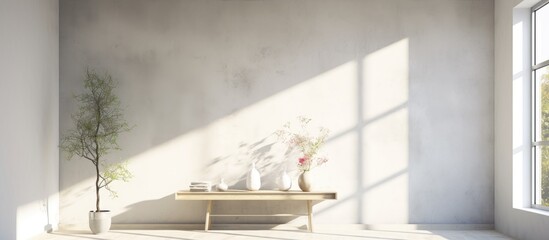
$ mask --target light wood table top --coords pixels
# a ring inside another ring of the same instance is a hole
[[[304,192],[296,190],[292,191],[285,191],[263,190],[256,191],[234,190],[230,190],[222,192],[221,191],[203,192],[191,192],[187,190],[183,190],[175,193],[175,200],[333,200],[337,199],[337,192]]]

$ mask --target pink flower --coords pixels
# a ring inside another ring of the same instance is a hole
[[[306,162],[307,158],[306,157],[302,157],[298,159],[298,163],[300,166],[304,164]]]

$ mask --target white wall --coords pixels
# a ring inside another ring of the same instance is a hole
[[[204,204],[199,202],[175,202],[172,194],[194,180],[211,180],[216,182],[223,177],[234,187],[243,187],[243,176],[254,159],[264,176],[265,188],[273,188],[272,179],[286,166],[296,177],[295,156],[284,157],[284,146],[275,143],[271,133],[298,115],[307,115],[331,130],[331,136],[324,150],[331,160],[316,171],[318,189],[338,190],[339,200],[320,203],[315,207],[317,223],[493,223],[493,1],[432,0],[308,1],[127,1],[61,1],[60,14],[60,128],[63,132],[71,126],[70,115],[77,108],[71,95],[82,90],[82,77],[87,66],[102,71],[108,71],[121,83],[118,91],[130,122],[136,124],[135,130],[121,137],[123,151],[109,156],[116,161],[127,159],[135,176],[131,182],[112,185],[121,197],[117,199],[104,198],[104,207],[114,211],[114,223],[201,223],[204,217]],[[92,168],[87,161],[74,160],[60,162],[61,224],[87,224],[87,211],[93,209]],[[274,202],[266,205],[250,203],[254,211],[288,211],[301,206],[287,206]],[[219,211],[237,210],[244,206],[238,202],[216,206]],[[265,219],[256,222],[286,222],[294,219]]]
[[[495,128],[495,224],[498,231],[518,239],[546,239],[549,234],[549,214],[545,211],[539,211],[529,208],[531,203],[530,184],[530,152],[531,148],[529,103],[530,79],[530,68],[531,64],[529,59],[530,43],[529,7],[538,1],[502,0],[496,0],[495,6]]]
[[[59,9],[58,0],[9,0],[0,2],[0,110],[1,114],[0,129],[0,239],[27,239],[57,225],[59,208],[58,191],[59,162],[58,147],[58,111],[59,64],[58,59]]]

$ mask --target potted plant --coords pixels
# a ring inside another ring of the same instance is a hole
[[[118,143],[118,138],[119,134],[131,130],[128,124],[124,119],[123,114],[118,97],[113,93],[116,85],[109,74],[99,75],[93,71],[87,70],[84,81],[84,86],[85,90],[82,94],[74,96],[79,104],[78,111],[71,115],[74,124],[73,128],[69,130],[61,137],[60,148],[67,153],[67,160],[77,157],[90,161],[96,174],[95,183],[96,209],[89,212],[89,226],[93,233],[97,234],[105,232],[110,229],[111,221],[110,211],[101,209],[100,204],[100,190],[104,188],[110,192],[112,197],[117,197],[116,192],[112,190],[109,186],[113,181],[118,180],[128,181],[132,176],[128,170],[126,163],[121,163],[115,164],[109,163],[106,157],[112,150],[120,150]]]
[[[285,143],[291,148],[296,148],[300,151],[300,156],[297,161],[297,165],[300,171],[300,174],[298,178],[298,184],[301,190],[305,192],[311,191],[311,186],[310,171],[314,168],[322,165],[328,161],[328,159],[318,155],[319,149],[324,145],[325,140],[329,133],[329,130],[323,127],[319,127],[317,132],[313,133],[312,132],[309,125],[312,119],[300,116],[298,119],[298,126],[296,127],[289,122],[284,125],[284,127],[276,132],[280,140]]]

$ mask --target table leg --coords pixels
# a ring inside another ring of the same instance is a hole
[[[210,221],[210,217],[212,206],[212,202],[213,202],[212,200],[208,200],[208,203],[206,213],[205,227],[205,231],[208,231],[211,223]]]
[[[307,200],[308,217],[308,228],[309,232],[313,232],[312,217],[313,217],[312,206],[312,200]]]

